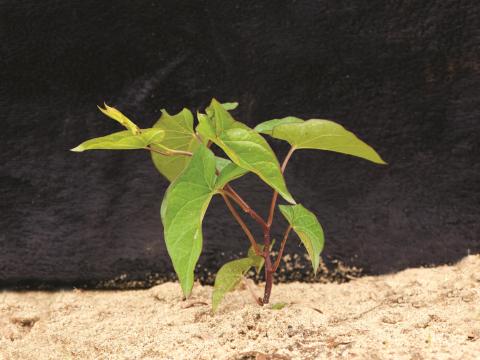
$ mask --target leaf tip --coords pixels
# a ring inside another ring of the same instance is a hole
[[[296,201],[293,198],[289,193],[288,196],[284,196],[284,199],[289,202],[289,203],[293,205],[297,205]]]
[[[383,159],[378,153],[374,151],[374,155],[373,159],[369,159],[373,162],[380,165],[388,165],[388,163],[384,160]]]
[[[108,108],[108,106],[104,101],[103,106],[104,107],[102,107],[98,105],[97,106],[97,107],[102,113],[107,114]]]
[[[77,147],[70,149],[70,151],[75,152],[83,152],[85,150],[83,146],[82,145],[78,145]]]

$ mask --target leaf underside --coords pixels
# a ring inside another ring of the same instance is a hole
[[[322,228],[315,215],[300,204],[295,205],[279,205],[280,210],[299,237],[306,249],[310,258],[316,275],[320,261],[320,254],[324,246],[324,233]]]

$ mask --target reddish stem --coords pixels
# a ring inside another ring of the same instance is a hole
[[[248,227],[235,209],[227,196],[222,192],[221,194],[227,206],[234,217],[242,228],[245,233],[247,236],[254,250],[257,255],[261,256],[262,252],[261,252],[259,247]]]
[[[268,227],[271,227],[273,220],[275,209],[276,202],[278,197],[278,192],[274,191],[271,202],[267,224]],[[287,165],[287,164],[296,148],[294,147],[296,146],[292,146],[284,159],[284,160],[281,166],[281,170],[282,174],[283,174]]]
[[[287,238],[288,238],[289,234],[292,229],[291,225],[289,225],[286,230],[283,238],[282,241],[277,258],[273,266],[273,267],[272,271],[275,272],[278,268],[281,261]]]
[[[268,304],[270,298],[273,282],[273,276],[272,265],[270,255],[270,228],[266,228],[264,234],[264,249],[263,256],[265,260],[265,287],[263,300],[263,304]]]
[[[275,206],[277,201],[278,196],[278,192],[274,191],[271,202],[270,207],[268,218],[266,224],[264,228],[264,252],[263,256],[265,260],[265,288],[263,302],[266,305],[269,301],[273,284],[273,274],[278,267],[280,257],[276,259],[275,265],[272,266],[270,255],[270,232],[275,210]],[[286,156],[281,166],[281,170],[282,174],[284,173],[286,166],[292,155],[295,150],[295,146],[292,146]],[[279,256],[282,253],[285,246],[286,238],[289,238],[287,233],[282,241]],[[289,229],[287,232],[289,233]]]
[[[258,223],[265,229],[267,225],[264,219],[246,203],[234,189],[228,184],[224,187],[224,192],[229,196],[241,207],[243,211],[247,213]]]

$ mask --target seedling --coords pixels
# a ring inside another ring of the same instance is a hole
[[[386,164],[375,150],[342,126],[332,121],[319,119],[304,120],[294,117],[270,120],[259,124],[253,129],[233,118],[230,112],[237,107],[237,103],[221,103],[213,99],[204,113],[197,113],[198,126],[194,127],[194,117],[187,108],[173,116],[163,109],[160,120],[151,128],[141,129],[117,109],[107,106],[100,109],[104,114],[120,123],[126,130],[86,141],[71,150],[77,152],[96,149],[125,150],[143,149],[150,152],[155,166],[170,183],[162,202],[161,211],[165,242],[184,295],[187,299],[191,293],[194,281],[194,270],[203,246],[202,223],[206,211],[213,196],[220,195],[231,213],[244,232],[250,244],[247,256],[224,264],[217,273],[212,298],[212,306],[215,311],[226,293],[235,289],[249,270],[254,267],[257,272],[264,271],[265,285],[263,297],[255,297],[259,305],[269,304],[274,275],[280,264],[286,243],[292,230],[297,234],[307,251],[315,273],[317,272],[324,243],[323,229],[313,213],[296,202],[288,190],[283,175],[289,161],[296,150],[313,149],[332,151],[359,157],[378,164]],[[261,216],[235,191],[231,182],[250,172],[254,173],[273,190],[268,216]],[[278,246],[278,255],[273,259],[271,233],[277,201],[279,194],[288,204],[278,206],[288,225]],[[262,134],[288,142],[291,147],[281,165]],[[254,219],[264,233],[261,243],[255,238],[239,213],[239,209]],[[220,148],[229,159],[213,155],[214,147]]]

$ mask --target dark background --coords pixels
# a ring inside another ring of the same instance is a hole
[[[363,273],[378,274],[415,266],[451,263],[480,250],[480,124],[480,6],[478,1],[445,0],[437,1],[205,1],[34,1],[0,0],[0,104],[1,108],[0,199],[0,286],[93,285],[109,279],[149,280],[173,275],[162,237],[159,208],[167,182],[156,172],[146,152],[89,152],[78,154],[67,151],[84,140],[120,130],[116,123],[106,118],[95,107],[104,101],[120,109],[145,128],[157,121],[161,107],[175,113],[183,107],[202,109],[213,96],[222,101],[240,101],[236,117],[252,126],[264,120],[290,115],[331,119],[340,122],[376,149],[389,164],[386,168],[356,158],[325,152],[309,151],[297,152],[288,167],[287,182],[295,198],[317,214],[326,231],[326,246],[322,256],[331,270],[338,263],[362,269]],[[247,241],[218,198],[207,212],[204,226],[205,244],[200,273],[215,272],[221,263],[246,249]],[[271,192],[250,175],[234,185],[264,213]],[[304,253],[297,240],[293,237],[287,251]],[[272,140],[272,147],[284,156],[286,144]]]

